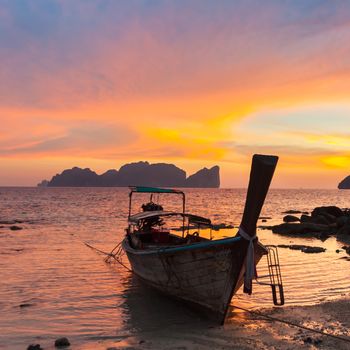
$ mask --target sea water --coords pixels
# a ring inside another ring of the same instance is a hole
[[[0,188],[0,221],[6,223],[0,224],[0,349],[25,349],[28,344],[39,343],[46,348],[53,348],[53,341],[60,336],[67,336],[76,349],[105,349],[108,341],[122,345],[125,340],[140,333],[175,324],[191,325],[198,322],[205,322],[195,311],[154,291],[135,278],[128,270],[117,264],[106,264],[102,255],[86,246],[84,241],[101,250],[109,252],[123,238],[128,212],[128,188]],[[349,272],[350,262],[342,249],[343,244],[332,237],[323,242],[315,238],[288,237],[275,234],[268,230],[259,230],[258,235],[263,244],[301,244],[324,247],[327,251],[317,254],[308,254],[298,251],[280,248],[279,253],[285,292],[286,305],[309,305],[350,295]],[[270,191],[261,215],[272,218],[262,224],[270,225],[281,223],[285,210],[294,209],[310,212],[314,207],[324,205],[336,205],[343,208],[350,206],[350,191],[326,190],[275,190]],[[246,191],[242,189],[186,189],[187,211],[210,218],[217,224],[223,223],[238,226],[242,215]],[[232,301],[234,305],[252,308],[272,307],[270,287],[254,285],[254,292],[251,297],[239,292]],[[166,194],[160,203],[168,210],[181,210],[181,199]],[[235,234],[235,229],[214,231],[214,239]],[[149,198],[143,194],[132,209],[134,210]],[[9,230],[11,225],[19,226],[23,230]]]

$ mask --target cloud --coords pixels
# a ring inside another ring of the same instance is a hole
[[[81,125],[69,128],[64,131],[62,136],[53,136],[49,138],[42,138],[39,140],[35,138],[26,141],[26,146],[9,145],[0,149],[0,156],[17,156],[27,154],[34,155],[58,155],[63,157],[71,155],[73,151],[75,156],[95,156],[100,152],[103,159],[103,151],[108,153],[113,149],[127,145],[125,144],[133,143],[137,138],[137,134],[127,127],[120,125],[105,125],[89,122],[82,122]]]
[[[286,109],[278,109],[262,111],[251,115],[247,117],[239,123],[235,125],[234,129],[239,138],[249,140],[255,139],[255,144],[263,145],[266,144],[282,144],[299,148],[314,148],[340,150],[348,149],[349,145],[349,136],[348,127],[350,127],[350,105],[344,104],[329,104],[323,103],[316,106],[307,105]]]
[[[315,156],[333,155],[337,154],[336,152],[325,148],[315,148],[299,146],[290,146],[282,144],[267,144],[263,145],[255,144],[237,144],[232,146],[233,150],[243,155],[250,156],[255,153],[268,154],[274,154],[284,156],[296,156],[306,158],[310,158],[310,156]]]
[[[246,161],[248,153],[258,149],[262,152],[276,152],[296,161],[298,157],[310,161],[322,154],[343,157],[349,146],[347,131],[349,124],[348,94],[350,83],[350,3],[342,1],[266,0],[225,0],[214,2],[209,0],[177,1],[139,0],[120,1],[106,0],[0,0],[0,154],[12,160],[22,156],[31,159],[54,155],[56,161],[69,157],[100,160],[105,164],[110,163],[106,159],[126,160],[144,158],[163,161],[167,158],[190,162],[212,160],[225,162]],[[340,157],[324,161],[328,164],[345,164]]]
[[[232,127],[232,131],[235,135],[234,141],[225,139],[217,142],[217,146],[226,150],[225,160],[230,161],[236,161],[240,159],[243,162],[255,153],[275,154],[283,158],[283,166],[303,167],[302,172],[312,171],[311,167],[319,169],[329,168],[343,168],[348,164],[350,141],[350,136],[347,125],[350,127],[350,105],[339,105],[323,104],[316,107],[308,105],[296,108],[267,110],[250,115]]]
[[[218,4],[210,1],[174,2],[154,1],[77,1],[73,2],[48,0],[3,1],[4,12],[0,26],[0,57],[2,62],[0,96],[1,105],[46,108],[60,108],[81,106],[87,103],[100,103],[111,100],[156,98],[223,93],[231,94],[232,100],[263,94],[286,85],[295,86],[310,79],[331,77],[349,68],[349,60],[345,59],[349,54],[350,31],[347,25],[350,4],[322,1],[310,5],[297,1],[287,1],[280,3],[273,1],[222,1]]]

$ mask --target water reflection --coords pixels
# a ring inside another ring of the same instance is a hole
[[[204,313],[190,305],[174,299],[165,295],[150,287],[131,273],[125,282],[123,291],[124,299],[121,305],[125,329],[132,329],[135,333],[140,333],[160,330],[176,326],[182,326],[186,327],[193,326],[206,326],[214,323]]]

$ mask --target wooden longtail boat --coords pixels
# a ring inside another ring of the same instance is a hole
[[[250,295],[252,291],[252,280],[255,276],[255,268],[263,255],[268,254],[269,250],[259,242],[256,236],[256,226],[277,162],[278,158],[274,156],[253,155],[252,166],[245,207],[242,220],[238,234],[234,237],[214,240],[200,236],[202,227],[211,227],[211,221],[206,218],[187,213],[185,209],[185,194],[179,190],[144,187],[131,187],[128,222],[128,226],[122,246],[128,257],[133,272],[148,284],[169,295],[200,306],[217,315],[223,324],[231,299],[240,287],[244,284],[244,291]],[[176,194],[182,196],[183,201],[182,212],[164,211],[162,207],[152,202],[152,194]],[[143,212],[132,215],[132,198],[134,193],[151,193],[151,201],[143,206]],[[277,305],[276,286],[282,294],[281,301],[283,305],[283,292],[281,280],[275,281],[276,274],[272,273],[272,279],[270,284],[274,293],[274,300]],[[178,217],[181,224],[178,231],[182,231],[182,235],[175,233],[164,224],[164,220],[173,220]],[[275,261],[270,264],[272,268],[276,265]],[[195,227],[197,231],[193,232]]]

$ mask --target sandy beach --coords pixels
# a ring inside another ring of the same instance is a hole
[[[325,336],[283,323],[269,320],[243,312],[233,310],[229,320],[223,327],[211,324],[188,328],[186,325],[175,325],[166,328],[149,331],[141,331],[136,333],[134,337],[123,337],[117,341],[110,339],[82,345],[78,349],[130,349],[156,349],[179,350],[216,349],[328,349],[350,349],[350,298],[344,300],[329,302],[313,306],[301,307],[290,307],[260,310],[265,314],[286,321],[345,338],[348,342]]]

